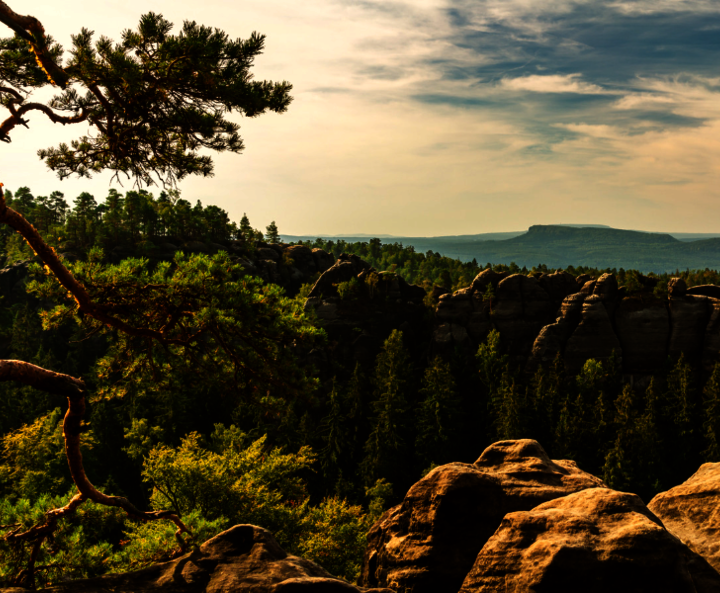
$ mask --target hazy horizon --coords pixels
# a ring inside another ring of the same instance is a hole
[[[295,100],[286,114],[240,120],[246,147],[244,155],[216,155],[216,177],[187,179],[179,187],[187,200],[219,204],[237,221],[246,211],[253,225],[262,229],[274,219],[282,232],[300,236],[314,229],[400,236],[446,236],[496,232],[564,221],[585,220],[618,228],[641,228],[649,232],[714,233],[720,213],[720,3],[709,0],[474,0],[310,0],[301,4],[273,0],[221,1],[117,0],[100,4],[86,0],[72,0],[62,5],[41,0],[9,1],[14,11],[39,17],[50,34],[68,48],[71,34],[84,27],[117,40],[123,29],[136,27],[140,14],[160,11],[179,28],[185,18],[221,28],[232,37],[247,37],[254,29],[267,35],[266,50],[252,69],[257,79],[290,80]],[[10,190],[27,184],[38,196],[60,188],[69,199],[86,190],[102,200],[108,191],[110,175],[60,182],[36,157],[35,151],[82,134],[84,126],[55,126],[33,114],[28,129],[13,130],[13,144],[2,144],[2,180]]]

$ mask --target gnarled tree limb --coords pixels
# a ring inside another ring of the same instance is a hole
[[[50,82],[63,88],[67,86],[70,78],[65,71],[53,61],[46,43],[44,27],[36,17],[18,15],[2,0],[0,0],[0,21],[9,27],[20,37],[29,43],[39,65],[47,75]]]

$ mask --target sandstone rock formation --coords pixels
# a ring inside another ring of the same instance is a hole
[[[565,350],[565,359],[567,367],[573,372],[577,372],[589,358],[604,360],[609,359],[613,353],[621,355],[621,345],[616,335],[609,315],[600,294],[593,294],[584,300],[582,310],[582,320],[567,342]]]
[[[660,518],[667,529],[679,538],[689,547],[704,558],[720,573],[720,463],[706,463],[691,477],[684,483],[658,495],[648,504],[648,508]]]
[[[286,554],[267,530],[251,525],[237,525],[202,544],[199,549],[174,560],[132,572],[66,583],[45,590],[54,593],[142,593],[147,592],[180,593],[359,593],[363,590],[333,577],[323,569],[312,562]],[[374,589],[378,593],[394,593],[387,590]]]
[[[360,583],[365,586],[386,586],[396,590],[417,593],[456,593],[480,550],[498,527],[506,513],[531,509],[541,503],[587,488],[603,487],[601,480],[582,471],[572,461],[551,461],[538,442],[531,440],[500,441],[486,449],[474,464],[452,463],[436,468],[411,488],[402,503],[386,512],[370,530]]]
[[[708,593],[720,591],[720,576],[705,562],[665,529],[659,519],[650,512],[636,495],[600,488],[592,488],[544,503],[529,511],[509,513],[478,555],[459,593],[553,592],[614,593]]]
[[[642,373],[650,373],[662,367],[667,358],[667,347],[670,330],[670,323],[668,310],[665,303],[659,299],[624,298],[619,304],[615,317],[616,330],[622,349],[623,362],[626,367]]]
[[[683,297],[669,297],[669,306],[671,329],[668,353],[671,358],[676,359],[682,354],[691,365],[699,365],[701,359],[705,332],[711,313],[708,297],[687,295]]]

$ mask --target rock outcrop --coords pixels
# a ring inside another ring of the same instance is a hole
[[[596,487],[541,504],[532,510],[508,513],[497,530],[483,547],[461,588],[460,593],[494,593],[542,591],[560,593],[582,591],[586,593],[707,593],[720,591],[720,576],[701,558],[666,530],[659,519],[650,512],[636,495]]]
[[[622,350],[623,361],[626,367],[641,373],[650,373],[662,367],[667,358],[667,348],[670,331],[670,322],[668,310],[665,303],[659,299],[624,298],[619,304],[615,317],[616,330]]]
[[[629,295],[625,287],[619,287],[615,275],[607,273],[595,280],[586,275],[575,278],[566,273],[519,275],[500,274],[488,269],[481,272],[469,287],[440,297],[435,316],[434,342],[439,352],[453,353],[458,345],[472,353],[493,329],[500,333],[502,350],[531,373],[560,356],[569,372],[576,373],[587,359],[606,360],[614,354],[622,364],[623,373],[641,378],[661,372],[668,359],[676,360],[682,355],[693,368],[709,373],[720,358],[720,286],[707,285],[688,288],[683,278],[672,278],[668,284],[668,299],[656,296],[657,279],[638,275],[641,290]]]
[[[690,548],[704,558],[720,573],[720,463],[706,463],[691,477],[684,483],[656,496],[648,505],[649,509],[660,518],[667,529],[680,539]]]
[[[251,525],[237,525],[202,544],[199,549],[169,562],[154,565],[146,569],[115,575],[66,583],[45,590],[54,593],[252,593],[359,593],[363,591],[381,593],[394,593],[385,589],[364,590],[333,577],[322,568],[310,561],[286,554],[267,530]]]
[[[370,530],[361,579],[362,586],[386,586],[396,590],[417,593],[456,593],[480,550],[496,530],[507,513],[531,509],[543,502],[585,489],[605,486],[599,479],[582,471],[572,461],[551,461],[538,442],[531,440],[498,442],[486,449],[474,464],[452,463],[436,468],[411,488],[402,503],[386,512]]]
[[[584,300],[581,314],[582,320],[569,339],[566,345],[564,354],[566,365],[572,372],[577,372],[589,358],[603,360],[609,359],[613,354],[621,355],[622,348],[613,328],[611,320],[604,302],[599,294],[593,294]]]

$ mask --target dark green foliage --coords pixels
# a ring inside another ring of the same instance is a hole
[[[416,413],[416,427],[415,452],[418,458],[426,465],[447,463],[453,460],[452,455],[453,450],[452,446],[453,436],[459,425],[459,417],[461,413],[459,397],[457,397],[455,384],[450,365],[437,356],[425,370],[423,384],[419,392],[422,399]]]
[[[389,479],[407,474],[412,442],[410,438],[410,410],[408,396],[410,377],[410,358],[404,346],[402,331],[393,330],[377,360],[374,379],[375,398],[371,406],[372,412],[370,434],[365,445],[365,457],[362,463],[366,483],[371,484],[380,478]]]
[[[265,239],[270,243],[280,243],[280,238],[278,233],[278,229],[274,220],[266,228]]]
[[[720,462],[720,363],[716,363],[713,368],[713,372],[704,389],[703,422],[703,430],[704,442],[706,447],[703,453],[704,460],[708,462]]]

